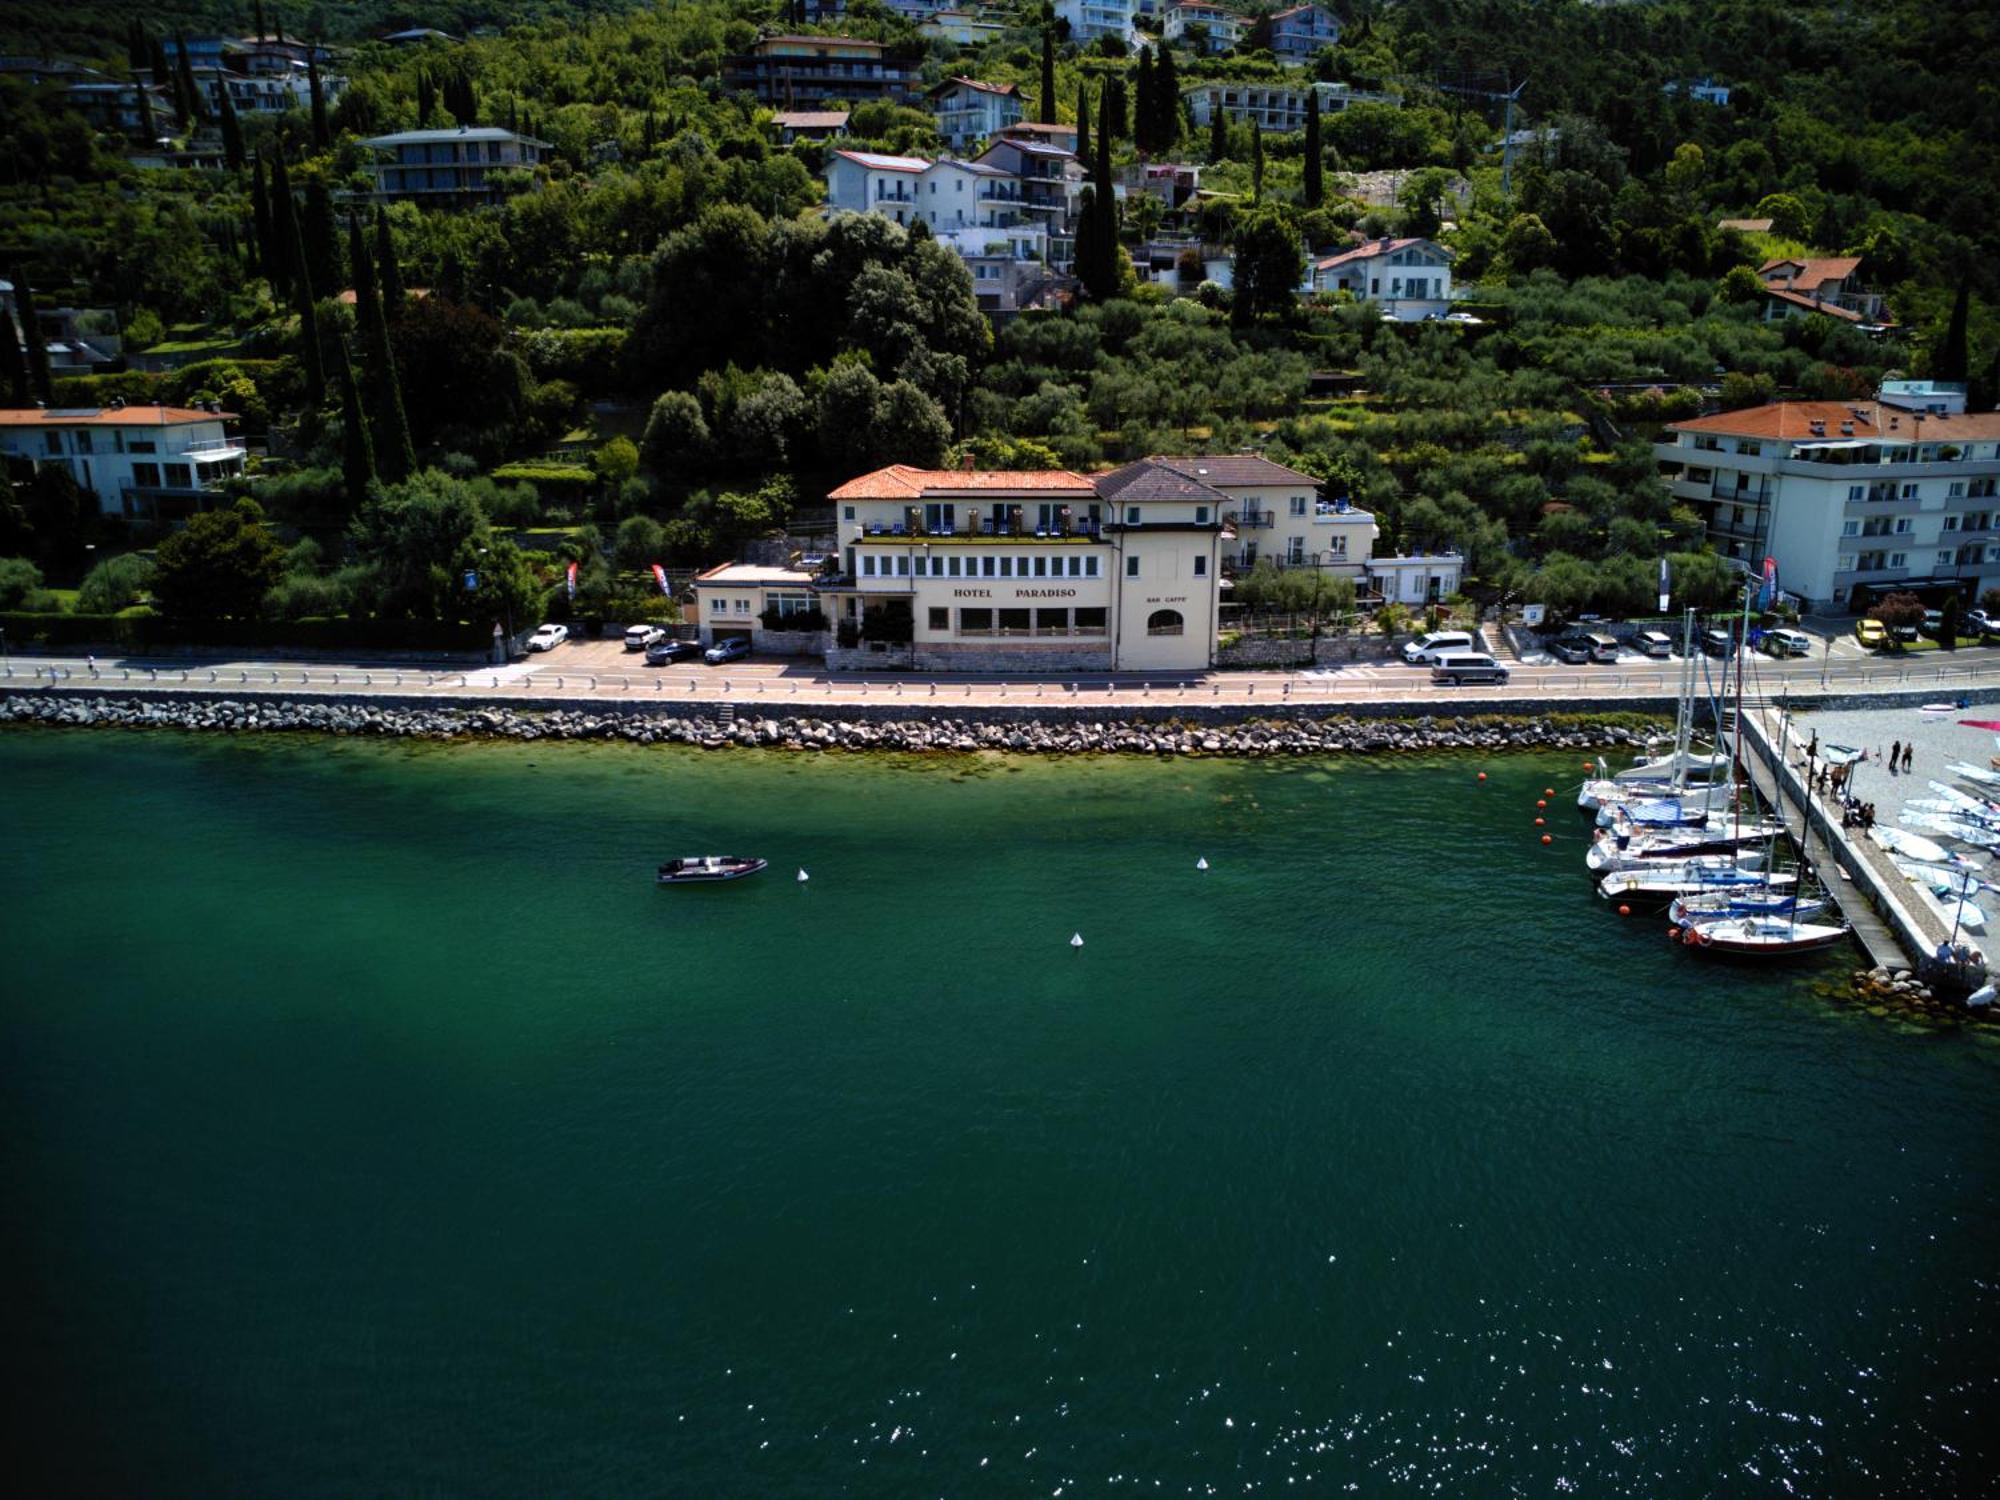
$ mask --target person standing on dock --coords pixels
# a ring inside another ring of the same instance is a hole
[[[1905,773],[1911,772],[1913,767],[1914,746],[1912,742],[1904,747],[1902,765]]]
[[[1888,762],[1888,768],[1891,774],[1895,774],[1898,769],[1898,765],[1902,750],[1901,741],[1892,741],[1890,748]]]

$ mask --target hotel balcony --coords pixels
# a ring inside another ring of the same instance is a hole
[[[929,530],[900,523],[863,522],[858,540],[940,544],[961,544],[1032,541],[1049,542],[1094,542],[1100,540],[1102,523],[1075,519],[1065,526],[1043,527],[1029,521],[1000,523],[988,517],[975,529],[970,526]]]
[[[1274,512],[1252,510],[1239,513],[1228,513],[1223,518],[1225,522],[1239,530],[1271,528],[1275,525],[1276,516]]]

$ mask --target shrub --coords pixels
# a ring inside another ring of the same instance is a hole
[[[40,590],[42,582],[41,571],[27,558],[0,558],[0,609],[17,610],[30,595]]]
[[[139,602],[151,586],[155,566],[149,559],[134,552],[106,559],[90,570],[80,585],[75,607],[79,614],[112,614]]]

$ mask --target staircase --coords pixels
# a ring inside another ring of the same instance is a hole
[[[1501,663],[1518,663],[1523,659],[1499,619],[1479,624],[1478,630],[1481,637],[1487,644],[1488,653]]]

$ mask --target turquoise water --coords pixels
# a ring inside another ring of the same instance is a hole
[[[10,849],[0,875],[8,938],[0,1058],[14,1452],[37,1493],[183,1495],[1078,1495],[1416,1491],[1460,1495],[1939,1495],[1984,1489],[1995,1455],[2000,1050],[1962,1033],[1915,1034],[1815,993],[1850,957],[1792,976],[1712,966],[1590,895],[1568,806],[1546,851],[1529,825],[1541,786],[1574,784],[1573,757],[1320,762],[900,761],[541,745],[471,747],[32,731],[0,735]],[[658,857],[713,850],[766,854],[773,872],[726,888],[654,890]]]

